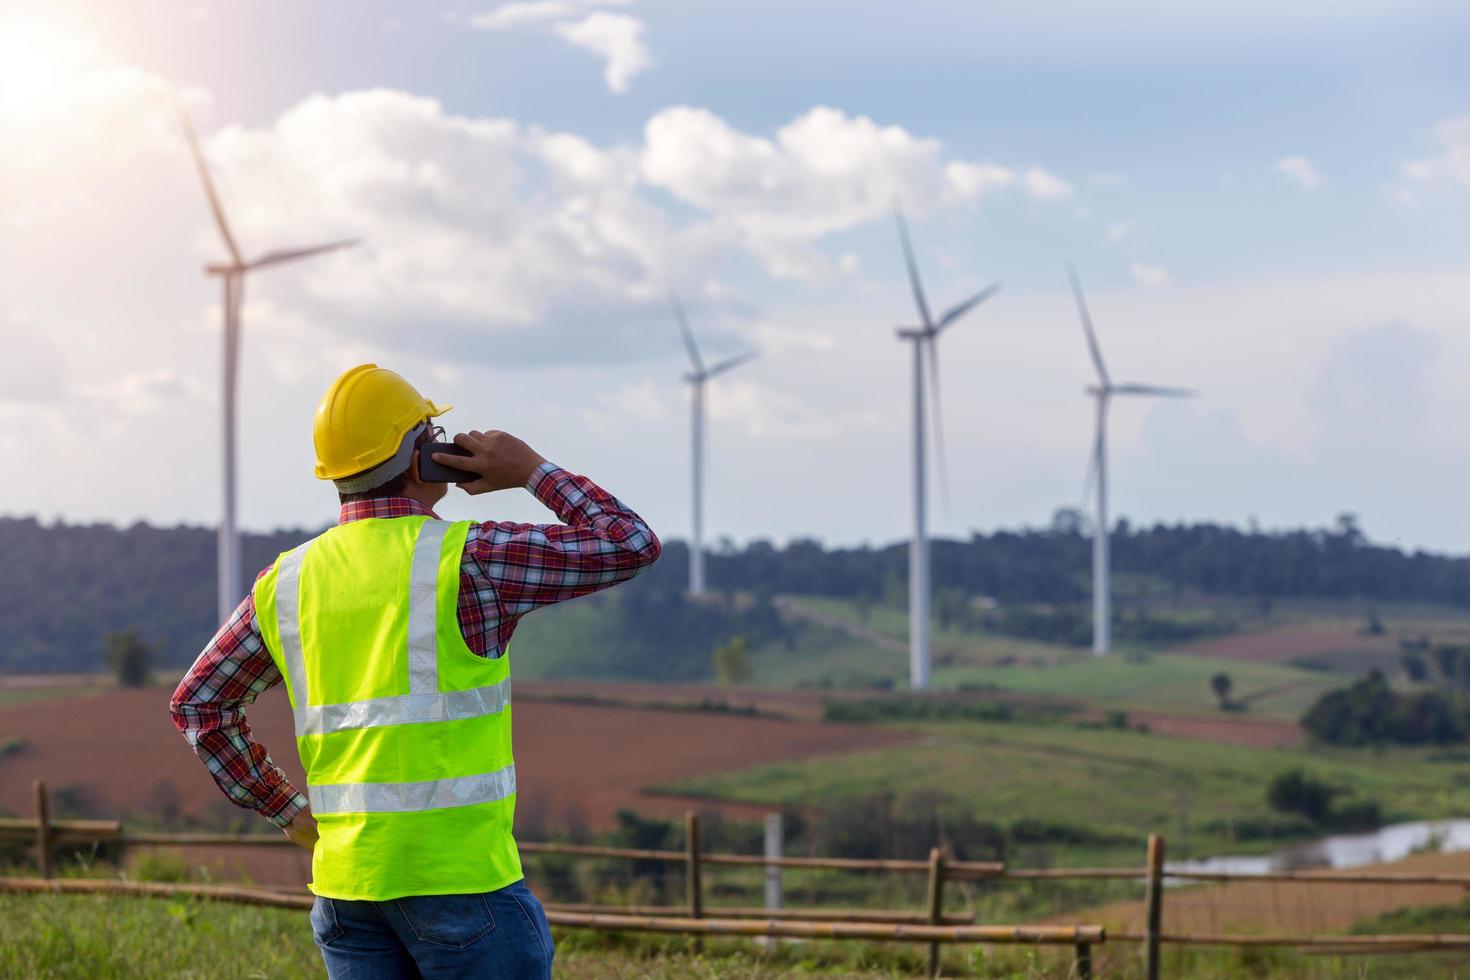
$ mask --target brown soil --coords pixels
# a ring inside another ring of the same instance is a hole
[[[889,729],[712,712],[542,700],[548,695],[613,694],[607,685],[591,692],[527,683],[518,685],[514,717],[521,813],[539,829],[555,830],[575,821],[597,829],[611,826],[620,807],[661,814],[683,811],[688,802],[650,795],[649,788],[695,776],[786,760],[902,744],[912,736]],[[158,815],[165,798],[175,812],[211,823],[230,810],[217,787],[174,729],[167,712],[168,689],[118,690],[0,707],[0,737],[24,737],[26,748],[0,760],[0,808],[17,814],[32,811],[31,779],[45,777],[60,808],[79,806],[97,815]],[[298,785],[301,781],[285,694],[278,688],[267,692],[248,713],[254,735]],[[789,701],[796,715],[819,711],[820,701],[778,693],[767,699],[751,696],[764,709]],[[729,700],[717,689],[694,689],[670,701]],[[625,688],[623,696],[648,693]]]
[[[1254,662],[1276,662],[1348,651],[1369,653],[1390,652],[1396,650],[1395,639],[1387,636],[1364,636],[1350,628],[1288,627],[1264,632],[1236,634],[1186,645],[1173,651],[1206,657]]]

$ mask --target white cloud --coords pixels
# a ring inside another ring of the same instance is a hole
[[[1298,155],[1279,159],[1273,165],[1273,169],[1288,180],[1307,191],[1313,191],[1324,183],[1325,179],[1317,168],[1307,157]]]
[[[264,129],[227,128],[208,141],[222,191],[241,239],[252,252],[311,237],[364,237],[366,247],[320,260],[312,277],[273,275],[269,285],[298,291],[294,305],[345,334],[410,347],[428,336],[465,356],[485,357],[488,336],[505,338],[494,356],[536,359],[556,356],[619,357],[640,308],[662,292],[669,275],[664,256],[676,252],[697,268],[699,246],[676,248],[679,237],[663,213],[638,193],[636,154],[617,148],[601,149],[573,134],[551,133],[505,120],[450,115],[436,101],[387,90],[309,97]],[[609,347],[561,348],[562,332],[595,315]]]
[[[1117,244],[1132,236],[1137,231],[1138,223],[1136,219],[1130,218],[1112,224],[1107,230],[1105,236],[1107,242],[1111,244]]]
[[[604,78],[609,90],[625,94],[633,78],[653,65],[653,56],[645,40],[646,26],[640,18],[626,13],[613,13],[593,8],[613,4],[622,5],[616,0],[514,0],[490,11],[470,17],[469,24],[474,28],[493,31],[523,28],[551,32],[573,46],[592,53],[604,62]]]
[[[1157,288],[1167,285],[1170,280],[1166,270],[1159,264],[1136,261],[1132,261],[1129,266],[1130,273],[1136,282],[1146,287]]]
[[[473,27],[484,30],[499,30],[531,24],[540,24],[570,17],[579,12],[581,5],[563,0],[521,0],[504,4],[491,11],[471,16],[468,23]]]
[[[1462,188],[1470,188],[1470,113],[1441,121],[1434,128],[1434,137],[1442,150],[1437,156],[1406,162],[1401,167],[1401,177],[1416,186],[1433,190],[1443,190],[1456,185]]]
[[[1026,191],[1030,196],[1039,200],[1063,199],[1071,196],[1074,192],[1071,184],[1038,166],[1032,166],[1025,171],[1023,181]]]
[[[832,412],[812,405],[796,394],[755,382],[733,379],[722,379],[709,385],[708,395],[712,420],[718,423],[740,427],[748,437],[756,439],[778,436],[782,438],[806,440],[830,438],[846,428],[871,424],[870,413],[859,413],[861,417],[840,417]]]
[[[594,12],[579,20],[559,23],[555,28],[556,33],[573,45],[591,51],[605,60],[604,78],[610,90],[625,94],[632,78],[652,66],[653,58],[644,38],[644,23],[631,15],[602,12]]]
[[[741,132],[707,109],[682,106],[659,111],[646,125],[641,167],[644,180],[711,214],[719,225],[736,229],[743,243],[762,259],[773,274],[788,277],[807,277],[825,269],[824,260],[809,249],[822,236],[888,215],[896,198],[910,211],[925,212],[940,203],[976,202],[1021,181],[1032,197],[1051,198],[1071,194],[1070,185],[1036,166],[1019,176],[1015,170],[992,162],[945,160],[939,140],[915,136],[900,126],[884,125],[828,107],[815,107],[778,130],[773,139]]]

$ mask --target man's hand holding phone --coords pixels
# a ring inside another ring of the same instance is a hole
[[[545,460],[523,441],[508,433],[496,430],[485,432],[474,430],[454,436],[453,443],[470,454],[465,456],[441,452],[432,453],[432,459],[439,463],[476,474],[478,479],[458,484],[462,490],[473,495],[524,486],[534,472]]]

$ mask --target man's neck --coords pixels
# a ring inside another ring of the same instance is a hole
[[[415,501],[432,511],[434,507],[443,496],[442,489],[436,485],[422,485],[415,487],[406,487],[401,495],[402,496]]]

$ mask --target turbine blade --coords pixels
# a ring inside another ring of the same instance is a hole
[[[687,350],[696,373],[703,374],[705,370],[699,354],[683,308],[678,296],[674,291],[670,291],[670,299],[672,308]]]
[[[1126,395],[1137,395],[1182,398],[1192,398],[1198,396],[1198,392],[1191,389],[1135,384],[1124,384],[1112,388],[1112,393]]]
[[[950,499],[946,448],[943,428],[937,345],[935,337],[927,337],[929,374],[931,391],[930,402],[935,443],[935,456],[942,511],[947,518],[949,514]]]
[[[1110,380],[1105,367],[1093,326],[1083,295],[1079,280],[1074,267],[1068,264],[1068,273],[1079,314],[1084,327],[1091,355],[1097,371],[1104,386],[1110,386]]]
[[[234,264],[238,266],[245,264],[229,227],[207,165],[195,130],[188,114],[181,101],[176,96],[176,109],[197,170],[201,179],[208,202],[218,229]]]
[[[901,208],[895,205],[895,215],[913,293],[925,330],[933,330],[934,326],[923,290],[905,219]]]
[[[942,330],[960,318],[977,305],[983,302],[995,294],[1001,288],[999,283],[995,283],[947,311],[941,316],[935,325],[935,330]]]
[[[705,373],[705,377],[713,377],[749,361],[759,356],[759,351],[751,350],[712,365]]]
[[[302,259],[358,245],[362,239],[347,239],[315,246],[273,251],[259,257],[248,264],[245,268],[252,270]]]

